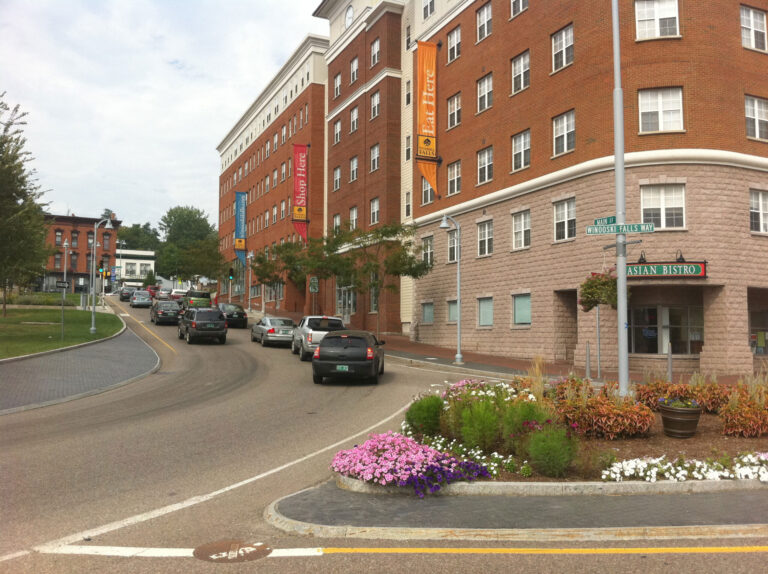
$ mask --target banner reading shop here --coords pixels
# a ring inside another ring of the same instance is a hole
[[[437,192],[436,172],[437,148],[436,135],[437,131],[436,78],[436,60],[437,44],[419,41],[417,51],[418,103],[416,159],[420,171],[435,192]]]
[[[242,263],[246,264],[245,257],[246,217],[247,192],[235,192],[235,228],[234,243],[235,253]]]
[[[307,211],[308,203],[308,146],[301,144],[293,144],[294,185],[294,189],[292,215],[292,219],[294,227],[299,235],[307,242],[307,235],[308,215]]]

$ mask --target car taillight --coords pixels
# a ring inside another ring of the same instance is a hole
[[[197,328],[196,321],[193,321],[191,324],[192,328]]]
[[[367,347],[366,355],[366,359],[368,360],[372,360],[374,357],[374,353],[372,348],[371,347]]]
[[[163,315],[164,313],[164,311],[160,310],[158,310],[157,313],[159,315]]]
[[[229,322],[225,321],[225,328],[228,328],[228,323]]]
[[[276,333],[275,328],[270,328],[267,332],[267,334],[274,334]]]
[[[309,345],[310,344],[312,343],[312,333],[310,332],[307,337],[307,341]]]
[[[318,346],[315,350],[313,354],[313,359],[319,359],[320,355],[320,347]]]

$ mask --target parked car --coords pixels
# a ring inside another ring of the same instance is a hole
[[[186,295],[187,291],[186,289],[173,289],[170,295],[170,299],[175,300],[180,302],[185,295]]]
[[[152,299],[148,291],[142,290],[136,290],[131,294],[130,301],[130,306],[135,308],[138,307],[150,307],[152,303]]]
[[[178,324],[179,318],[181,314],[181,309],[177,302],[173,301],[162,300],[156,299],[153,303],[150,309],[150,321],[158,325],[163,323]]]
[[[179,339],[186,339],[187,345],[198,339],[215,339],[222,344],[226,343],[227,331],[227,324],[225,315],[218,308],[208,308],[195,307],[185,310],[179,321],[178,334]]]
[[[377,384],[379,379],[379,375],[384,373],[384,352],[382,346],[386,341],[379,341],[371,332],[352,330],[342,330],[328,333],[315,349],[312,360],[313,383],[322,384],[324,377],[341,378],[360,378],[367,379]]]
[[[225,315],[227,319],[228,327],[234,327],[247,328],[248,320],[248,316],[246,310],[241,305],[233,303],[219,303],[218,307]]]
[[[290,344],[293,336],[293,330],[296,326],[293,320],[287,317],[264,317],[251,327],[251,341],[256,342],[261,342],[262,346],[279,343]]]
[[[171,290],[167,288],[161,288],[157,293],[155,297],[156,299],[161,300],[170,300],[171,298],[170,299]]]
[[[316,347],[328,332],[341,330],[345,328],[342,318],[312,315],[303,317],[297,327],[293,330],[291,346],[291,350],[293,354],[299,354],[300,360],[305,361],[310,359]]]
[[[204,291],[188,290],[181,300],[181,307],[186,310],[186,309],[194,307],[211,307],[210,293]]]
[[[151,297],[154,298],[156,297],[160,287],[156,285],[150,285],[146,287],[146,291],[148,291],[149,292]]]
[[[120,288],[119,295],[119,301],[129,301],[131,297],[131,294],[137,289],[134,287],[124,286]]]

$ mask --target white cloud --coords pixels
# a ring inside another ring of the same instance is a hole
[[[33,162],[51,212],[98,217],[104,208],[111,208],[125,224],[150,222],[154,227],[168,209],[177,205],[193,205],[204,210],[215,225],[217,218],[219,158],[215,148],[308,33],[328,35],[327,22],[311,17],[320,0],[183,1],[117,0],[2,0],[0,7],[0,53],[3,57],[0,91],[9,105],[19,104],[28,113],[26,130],[27,148],[35,158]]]

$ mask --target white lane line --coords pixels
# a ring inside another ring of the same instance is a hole
[[[155,558],[174,557],[193,557],[194,549],[176,548],[154,548],[132,547],[100,546],[69,545],[49,549],[45,553],[57,554],[80,555],[110,556],[129,557],[151,557]]]
[[[304,557],[323,556],[323,548],[289,548],[287,549],[274,549],[267,557]]]
[[[0,562],[17,558],[25,556],[31,553],[30,551],[26,550],[25,551],[21,551],[8,554],[1,556],[0,557]]]
[[[34,552],[49,552],[58,547],[65,546],[130,526],[148,521],[210,500],[214,498],[301,463],[359,437],[388,422],[402,413],[410,406],[411,402],[409,402],[389,416],[359,432],[314,452],[255,476],[203,495],[195,496],[181,502],[159,508],[91,529],[83,531],[33,547]],[[6,560],[10,556],[24,555],[18,552],[13,555],[0,556],[0,561]]]

